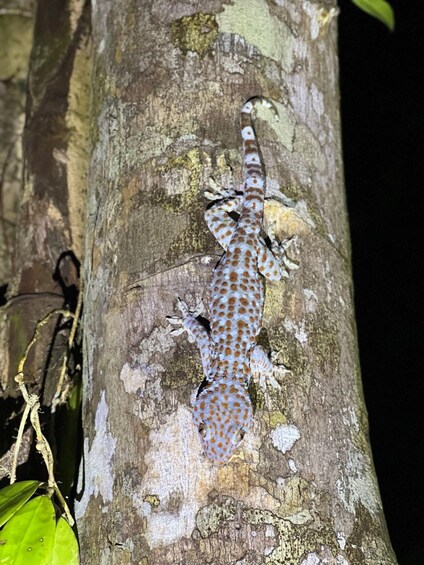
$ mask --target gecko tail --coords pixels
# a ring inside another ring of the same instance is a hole
[[[252,97],[247,100],[242,107],[241,112],[250,115],[254,109],[257,105],[261,105],[272,110],[274,114],[276,119],[278,120],[278,111],[273,101],[267,97],[260,95]]]
[[[254,128],[254,117],[252,114],[253,110],[260,104],[272,110],[277,118],[278,112],[273,102],[269,99],[263,96],[254,96],[245,102],[241,110],[241,119],[240,121],[243,146],[243,162],[245,185],[252,177],[256,177],[255,183],[259,183],[262,191],[261,198],[264,199],[263,189],[265,178],[265,173],[263,166],[257,139]]]

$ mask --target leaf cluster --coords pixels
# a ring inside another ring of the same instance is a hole
[[[37,490],[44,484],[34,480],[28,480],[15,483],[0,490],[0,555],[0,565],[7,565],[75,565],[79,563],[77,539],[70,525],[62,516],[58,515],[56,507],[50,497],[45,494],[36,494]]]

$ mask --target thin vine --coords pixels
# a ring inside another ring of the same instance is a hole
[[[64,385],[66,375],[69,353],[72,349],[82,308],[82,293],[80,288],[77,305],[75,313],[65,309],[56,309],[50,312],[42,319],[37,322],[32,338],[28,343],[18,365],[17,373],[14,379],[18,386],[24,400],[25,406],[19,427],[14,451],[10,476],[10,484],[15,483],[18,457],[26,424],[29,417],[36,436],[36,448],[41,454],[48,473],[48,492],[50,497],[55,494],[63,508],[65,516],[70,525],[75,523],[65,499],[58,486],[54,474],[54,457],[49,443],[42,432],[39,416],[40,402],[38,395],[29,392],[25,383],[24,367],[30,351],[37,340],[42,329],[54,315],[61,315],[65,318],[72,318],[72,324],[68,340],[68,346],[63,358],[60,374],[52,404],[52,412],[54,412],[57,405],[66,401],[66,391]]]

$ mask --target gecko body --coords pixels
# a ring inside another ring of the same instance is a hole
[[[210,321],[210,331],[197,319],[200,310],[191,312],[183,301],[179,301],[182,318],[170,318],[171,323],[181,323],[181,328],[172,332],[179,333],[186,330],[196,342],[200,350],[205,378],[198,391],[194,405],[193,420],[198,430],[205,454],[213,462],[220,464],[226,463],[252,425],[253,413],[248,388],[253,373],[272,373],[273,366],[264,349],[255,342],[260,330],[264,300],[263,275],[268,279],[277,280],[287,275],[287,269],[296,267],[284,255],[289,241],[283,241],[279,246],[271,234],[271,250],[259,234],[262,228],[265,192],[265,177],[252,121],[252,111],[257,103],[261,103],[276,110],[266,98],[256,97],[245,102],[241,111],[241,132],[243,143],[243,181],[239,192],[219,188],[211,197],[218,198],[206,212],[205,217],[209,228],[225,251],[214,271],[211,284]]]

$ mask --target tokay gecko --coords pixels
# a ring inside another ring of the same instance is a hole
[[[214,463],[223,464],[228,461],[252,424],[253,414],[248,388],[252,375],[259,374],[271,377],[274,367],[265,350],[255,342],[260,330],[264,299],[262,275],[275,282],[288,274],[287,270],[298,267],[286,257],[285,252],[292,240],[285,240],[278,245],[271,226],[268,236],[272,244],[269,248],[260,234],[262,227],[265,192],[265,177],[252,122],[252,112],[256,104],[260,103],[276,112],[274,106],[264,97],[253,97],[244,104],[241,111],[241,131],[243,143],[243,183],[238,191],[216,187],[205,195],[215,202],[206,210],[205,218],[210,230],[225,251],[214,271],[211,284],[210,331],[197,318],[202,312],[201,306],[192,312],[182,300],[177,303],[183,317],[169,317],[168,322],[181,326],[171,331],[174,336],[186,330],[191,340],[196,342],[200,351],[205,379],[198,389],[193,416],[206,456]]]

